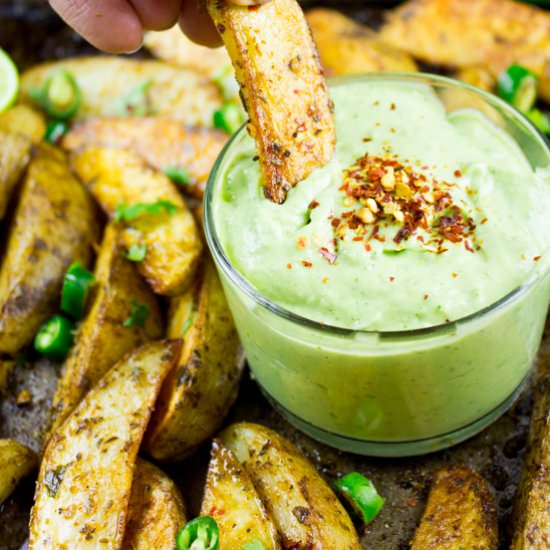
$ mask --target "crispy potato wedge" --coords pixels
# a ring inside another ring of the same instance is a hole
[[[155,169],[162,171],[169,167],[185,169],[189,176],[190,182],[181,190],[201,199],[208,176],[216,158],[227,141],[227,134],[212,129],[187,127],[179,122],[155,117],[144,118],[94,118],[83,121],[75,126],[66,136],[63,142],[63,147],[72,152],[89,145],[104,147],[126,149],[136,153]]]
[[[138,458],[135,468],[127,519],[122,548],[126,550],[176,550],[176,534],[186,522],[184,503],[180,493],[174,483],[162,470],[143,460]]]
[[[190,68],[205,74],[211,75],[231,64],[231,62],[226,50],[222,48],[214,49],[198,45],[185,36],[177,25],[170,29],[158,32],[146,32],[144,40],[144,46],[156,57],[171,64],[182,67]]]
[[[309,461],[289,442],[272,430],[260,425],[244,422],[231,425],[223,431],[220,437],[224,445],[230,449],[244,466],[283,539],[283,548],[340,549],[361,549],[360,542],[349,517],[337,498]]]
[[[10,198],[26,167],[30,159],[31,147],[31,140],[21,134],[5,132],[0,129],[0,220],[4,217]]]
[[[37,457],[33,451],[15,440],[9,439],[0,439],[0,505],[4,502],[13,491],[21,479],[30,474],[37,466],[38,462]]]
[[[550,100],[550,13],[538,8],[510,0],[411,0],[392,12],[386,24],[379,33],[382,40],[424,61],[458,68],[475,67],[487,68],[495,77],[513,63],[524,65],[541,77],[541,93],[546,100]]]
[[[110,56],[92,56],[65,60],[37,65],[22,74],[20,96],[22,102],[31,104],[30,91],[41,87],[52,72],[62,68],[74,76],[82,92],[82,102],[76,118],[92,116],[113,116],[131,114],[126,112],[122,103],[129,93],[144,87],[145,101],[149,112],[179,120],[187,124],[211,126],[213,113],[222,103],[222,97],[216,85],[206,76],[190,69],[177,68],[161,61],[149,60],[141,60]]]
[[[172,299],[169,317],[168,338],[183,338],[184,343],[178,365],[167,378],[164,384],[144,442],[145,449],[157,460],[170,461],[179,460],[187,456],[218,430],[236,397],[243,368],[242,354],[237,334],[215,267],[211,261],[207,261],[194,288],[184,295]]]
[[[8,110],[0,114],[0,131],[4,132],[17,133],[24,135],[31,140],[33,144],[37,144],[41,142],[44,136],[46,129],[46,123],[44,117],[37,111],[26,105],[16,105]]]
[[[379,40],[374,31],[335,10],[320,8],[316,8],[307,12],[306,17],[319,51],[321,62],[328,75],[343,75],[361,73],[372,71],[414,71],[418,70],[417,64],[408,54],[392,47]]]
[[[73,412],[49,440],[42,461],[35,496],[35,503],[31,513],[29,549],[76,548],[80,550],[102,548],[117,549],[122,544],[128,513],[136,456],[157,395],[164,377],[174,365],[181,345],[180,341],[161,341],[144,345],[118,362],[84,398]]]
[[[216,0],[208,0],[207,6],[233,62],[244,105],[250,117],[249,132],[256,141],[266,196],[276,203],[284,202],[288,190],[302,180],[315,169],[324,165],[331,159],[335,145],[335,131],[331,103],[316,49],[302,11],[296,0],[275,0],[254,8],[232,5]]]
[[[65,362],[52,404],[53,422],[50,431],[54,432],[83,397],[115,363],[127,353],[146,342],[161,338],[164,332],[162,318],[157,300],[149,287],[139,275],[135,266],[123,256],[123,252],[118,243],[118,230],[113,224],[109,224],[106,229],[97,260],[95,271],[96,286],[90,310],[81,324],[75,339],[75,344]],[[124,321],[131,315],[133,300],[147,307],[149,314],[143,325],[123,326]]]
[[[547,366],[538,385],[532,415],[528,449],[524,463],[522,475],[516,498],[514,518],[514,534],[510,550],[536,550],[550,548],[550,371]]]
[[[214,440],[212,445],[211,456],[203,499],[201,507],[201,515],[208,515],[216,519],[220,532],[221,550],[226,550],[242,548],[245,543],[257,540],[261,542],[266,550],[275,550],[282,548],[276,528],[245,469],[236,458],[233,453],[218,440]]]
[[[484,479],[477,473],[467,468],[455,466],[441,470],[436,475],[423,516],[412,543],[411,550],[458,550],[465,549],[488,550],[498,550],[498,534],[496,509],[494,500]]]
[[[187,290],[192,281],[202,250],[202,241],[196,224],[183,199],[169,179],[163,174],[153,170],[136,154],[125,150],[90,147],[75,155],[72,160],[72,167],[108,215],[113,217],[117,206],[121,204],[132,205],[138,203],[150,204],[161,200],[170,202],[176,209],[174,213],[164,212],[154,215],[144,214],[122,225],[120,236],[122,244],[128,249],[135,245],[146,246],[146,255],[143,261],[138,263],[138,270],[146,279],[157,294],[175,295]]]
[[[30,342],[43,321],[57,311],[64,272],[73,261],[79,261],[86,266],[91,258],[92,244],[97,240],[97,211],[89,195],[71,173],[63,153],[46,144],[41,144],[29,165],[10,229],[4,260],[0,272],[0,353],[13,354]]]

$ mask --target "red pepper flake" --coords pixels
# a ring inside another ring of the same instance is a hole
[[[302,265],[307,268],[311,268],[313,266],[312,262],[306,260],[302,260]]]
[[[291,263],[288,263],[286,267],[288,268],[286,269],[290,269],[289,270],[293,268],[291,267],[293,267]]]
[[[337,257],[334,253],[330,251],[325,247],[321,247],[319,250],[320,254],[332,265],[336,262]]]
[[[396,104],[392,102],[390,105],[390,110],[392,110],[392,111],[396,109]]]
[[[370,244],[368,243],[367,242],[364,246],[365,250],[368,252],[370,252],[372,249]]]
[[[532,259],[536,262],[540,260],[542,256],[538,255],[540,256],[536,256]]]
[[[390,276],[389,278],[390,282],[394,282],[395,281],[395,277],[394,276]]]
[[[340,224],[340,219],[338,218],[333,218],[331,222],[332,227],[337,228]]]
[[[299,236],[297,240],[297,246],[299,249],[303,249],[307,248],[308,244],[308,241],[306,237],[304,236]]]
[[[414,508],[415,507],[418,505],[418,501],[413,496],[409,496],[407,499],[407,502],[409,506]]]
[[[458,169],[454,171],[454,175],[457,179],[458,178],[462,177],[462,172]]]
[[[308,206],[308,209],[311,210],[312,210],[319,206],[320,203],[316,200],[312,200]]]
[[[425,302],[426,301],[427,301],[429,297],[429,296],[428,294],[424,294],[423,298]]]

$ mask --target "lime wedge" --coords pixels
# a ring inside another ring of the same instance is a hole
[[[18,93],[19,83],[19,77],[17,67],[11,58],[4,50],[0,48],[0,112],[4,111],[12,105],[15,101]]]

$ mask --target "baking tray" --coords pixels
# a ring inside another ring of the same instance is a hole
[[[481,473],[494,489],[498,506],[502,550],[509,547],[510,523],[514,495],[519,478],[529,425],[531,405],[531,390],[527,389],[508,413],[476,437],[454,448],[422,457],[403,459],[366,458],[337,451],[316,442],[296,431],[271,408],[247,373],[244,378],[238,399],[229,416],[228,422],[244,419],[268,425],[295,443],[310,459],[330,484],[340,473],[356,470],[364,473],[373,480],[379,491],[386,499],[386,504],[378,518],[362,532],[363,547],[380,550],[402,550],[407,549],[423,510],[432,477],[436,470],[447,463],[468,465]],[[42,60],[94,53],[94,49],[64,25],[51,11],[43,0],[10,1],[0,0],[0,46],[13,55],[20,68],[24,68]],[[4,395],[0,397],[0,437],[13,437],[37,451],[60,366],[46,360],[30,357],[18,366]],[[0,508],[0,550],[18,550],[25,542],[35,479],[26,479]],[[190,515],[197,513],[208,460],[208,444],[193,457],[183,463],[163,467],[176,481],[181,488],[188,505]],[[392,2],[307,2],[308,5],[335,5],[361,22],[377,27],[384,18],[384,7]],[[24,388],[33,395],[30,404],[18,406],[15,399]],[[541,348],[541,358],[550,357],[550,327]],[[5,228],[0,227],[0,245],[5,238]],[[147,56],[145,52],[138,52],[137,56]]]

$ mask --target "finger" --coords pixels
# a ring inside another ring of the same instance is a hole
[[[115,53],[134,51],[140,47],[143,39],[143,31],[140,19],[130,4],[125,0],[50,0],[51,6],[64,20],[70,26],[83,36],[86,40],[99,49]]]
[[[212,20],[208,14],[204,1],[200,0],[184,0],[181,8],[181,12],[179,22],[180,26],[185,34],[192,40],[200,44],[210,47],[215,47],[221,45],[221,40]]]
[[[181,0],[128,0],[138,15],[144,29],[151,30],[164,30],[170,28],[178,21],[178,17],[180,10]]]

